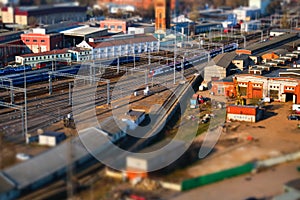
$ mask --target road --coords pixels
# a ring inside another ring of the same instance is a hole
[[[215,200],[219,199],[226,200],[242,200],[251,197],[270,199],[272,197],[279,194],[283,193],[283,184],[291,180],[296,178],[300,178],[300,174],[297,170],[296,167],[300,166],[300,161],[295,161],[290,163],[284,164],[278,166],[256,174],[250,175],[245,175],[226,180],[213,184],[202,187],[189,191],[180,194],[175,197],[168,198],[171,200]]]

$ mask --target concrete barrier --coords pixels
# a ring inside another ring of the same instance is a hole
[[[297,152],[293,153],[292,153],[277,157],[268,159],[261,161],[257,161],[256,164],[256,169],[264,168],[273,166],[284,163],[290,161],[292,161],[300,159],[300,151]]]
[[[182,188],[180,183],[178,184],[174,183],[166,182],[161,181],[160,184],[163,188],[177,191],[182,191]]]

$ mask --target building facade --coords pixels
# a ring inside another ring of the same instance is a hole
[[[249,7],[256,7],[260,9],[262,15],[263,13],[263,15],[267,14],[267,8],[271,1],[272,0],[249,0],[248,2]]]
[[[170,28],[170,1],[168,0],[155,0],[155,31],[158,32],[164,32],[167,31],[165,30]]]
[[[100,22],[100,28],[105,28],[109,30],[111,32],[120,32],[127,33],[127,22],[123,20],[109,19],[101,21]]]
[[[233,12],[236,16],[237,20],[248,21],[252,20],[257,19],[260,17],[261,13],[260,14],[260,9],[256,7],[240,7],[235,9],[234,8]]]
[[[29,7],[18,7],[14,8],[10,7],[5,7],[1,8],[2,14],[2,20],[4,24],[17,24],[27,26],[27,25],[44,24],[53,24],[58,23],[62,21],[77,21],[82,22],[86,20],[86,15],[87,7],[78,6],[73,4],[59,4],[51,6]]]
[[[63,34],[57,33],[48,34],[34,31],[36,32],[24,34],[22,34],[21,37],[22,42],[34,53],[38,53],[43,52],[50,51],[54,49],[58,49],[63,48]]]
[[[227,111],[227,120],[230,121],[239,121],[252,122],[256,122],[263,118],[263,111],[258,108],[260,107],[256,106],[246,106],[234,105],[230,105],[226,107]]]
[[[275,101],[285,102],[290,101],[299,105],[300,101],[300,82],[299,78],[277,77],[272,78],[268,77],[253,75],[243,74],[245,75],[236,75],[237,81],[240,91],[242,97],[248,99],[253,99],[251,98],[259,99],[269,97]]]
[[[143,9],[146,10],[150,8],[153,8],[154,2],[154,0],[121,0],[97,0],[99,6],[100,5],[107,4],[111,3],[121,5],[130,5],[135,7],[139,9]],[[175,8],[176,0],[171,0],[171,3],[169,8],[173,10]]]
[[[48,65],[52,65],[52,61],[54,66],[58,62],[71,63],[72,60],[71,55],[72,53],[67,50],[69,49],[59,49],[57,50],[50,51],[44,52],[31,54],[27,54],[16,56],[15,57],[15,62],[22,65],[29,65],[33,67],[34,68],[38,68],[45,65],[40,65],[43,64]]]
[[[124,36],[117,38],[108,39],[98,43],[89,43],[85,41],[81,42],[77,47],[87,48],[92,49],[92,59],[106,59],[135,54],[137,55],[144,52],[155,52],[159,50],[159,42],[154,36],[150,35],[126,35],[128,36]]]
[[[22,31],[5,31],[1,33],[0,34],[0,67],[6,66],[7,65],[15,60],[15,56],[22,54],[30,53],[30,49],[25,45],[22,43],[21,38],[21,34],[25,33]]]

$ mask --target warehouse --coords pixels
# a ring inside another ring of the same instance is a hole
[[[271,77],[269,73],[265,76],[263,76],[244,74],[236,75],[238,85],[240,89],[240,92],[243,98],[250,99],[259,99],[269,97],[275,101],[284,102],[291,101],[296,104],[300,104],[300,82],[299,78],[293,78],[290,76],[300,74],[293,71],[286,71],[278,73],[281,77],[275,76],[277,77]]]

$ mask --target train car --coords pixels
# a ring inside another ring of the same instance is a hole
[[[27,71],[25,72],[30,71],[32,70],[32,67],[29,65],[22,65],[14,67],[13,66],[14,72],[16,72],[17,73]]]
[[[110,65],[115,66],[119,65],[118,64],[118,60],[119,58],[119,62],[120,66],[122,64],[133,63],[135,60],[135,62],[139,62],[140,61],[140,57],[138,56],[123,56],[118,58],[117,58],[111,61]]]
[[[173,72],[174,63],[170,63],[170,64],[157,67],[153,68],[149,70],[149,77],[159,76],[168,73]],[[204,62],[208,59],[206,54],[201,55],[203,56],[198,56],[188,59],[187,58],[184,62],[184,69],[186,69]],[[224,48],[224,52],[229,52],[237,49],[238,48],[238,44],[236,43],[230,43],[232,44],[225,45]],[[217,48],[210,51],[210,57],[214,57],[219,54],[222,53],[222,48]],[[182,69],[181,62],[177,62],[175,65],[177,71],[179,71]]]

